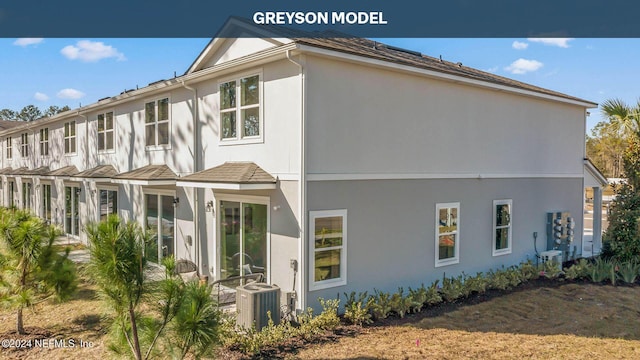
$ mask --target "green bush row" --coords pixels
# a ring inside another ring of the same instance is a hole
[[[598,258],[593,262],[582,259],[564,270],[565,278],[573,280],[584,279],[597,283],[610,282],[613,286],[619,281],[628,284],[635,284],[640,275],[640,262],[636,260],[617,261],[613,259],[608,259]]]
[[[561,274],[557,266],[545,265],[537,267],[530,261],[526,261],[517,266],[512,266],[496,270],[492,270],[487,273],[480,272],[473,276],[464,273],[455,277],[449,277],[443,276],[442,283],[438,279],[428,287],[423,284],[417,289],[409,288],[407,293],[401,286],[396,293],[387,293],[374,289],[374,294],[350,292],[344,294],[346,299],[344,318],[351,323],[357,325],[369,324],[376,320],[387,318],[390,314],[395,314],[402,318],[405,314],[420,312],[423,308],[438,304],[444,301],[451,302],[467,297],[473,294],[481,294],[490,289],[506,290],[517,286],[522,283],[538,277],[542,274],[554,278]]]
[[[296,322],[283,321],[275,325],[269,312],[269,324],[259,331],[256,330],[255,326],[249,329],[238,329],[235,322],[235,318],[228,317],[223,326],[223,337],[225,345],[232,349],[236,349],[246,354],[259,354],[266,346],[273,346],[284,343],[287,339],[296,338],[300,338],[306,341],[312,341],[317,337],[322,335],[327,331],[332,331],[340,325],[340,319],[338,315],[339,299],[335,299],[329,300],[319,299],[323,310],[318,316],[313,316],[313,309],[309,308],[298,316]]]

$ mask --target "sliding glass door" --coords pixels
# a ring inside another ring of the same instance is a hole
[[[267,204],[261,204],[230,201],[220,201],[219,219],[220,223],[220,266],[221,278],[227,278],[233,276],[261,273],[267,277],[267,244],[268,222],[268,208]]]
[[[146,227],[151,235],[151,241],[145,245],[145,255],[149,261],[159,264],[164,257],[167,257],[175,254],[174,247],[174,213],[173,196],[153,194],[145,194],[146,216]]]

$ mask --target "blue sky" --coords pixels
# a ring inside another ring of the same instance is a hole
[[[101,98],[118,94],[126,89],[145,86],[150,82],[173,77],[174,71],[180,76],[211,39],[5,39],[0,39],[0,109],[7,108],[17,111],[30,103],[43,109],[51,105],[76,107],[92,103]],[[375,39],[385,43],[417,51],[476,68],[599,103],[611,98],[619,98],[633,105],[640,96],[640,64],[637,60],[640,52],[640,39],[523,39]],[[602,119],[599,110],[592,110],[588,123],[589,129]]]

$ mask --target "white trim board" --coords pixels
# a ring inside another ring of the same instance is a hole
[[[523,173],[501,174],[496,174],[488,173],[484,174],[472,173],[444,173],[440,174],[436,173],[358,173],[346,174],[306,174],[307,181],[337,181],[360,180],[400,180],[423,179],[492,179],[515,178],[582,178],[585,176],[581,173],[571,174],[529,174]]]

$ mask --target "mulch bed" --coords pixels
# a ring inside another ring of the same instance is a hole
[[[361,327],[344,323],[332,332],[328,331],[321,335],[316,337],[309,341],[299,338],[292,338],[281,344],[263,348],[259,354],[255,355],[244,354],[237,350],[222,347],[217,353],[217,358],[233,360],[284,359],[296,354],[299,350],[313,344],[322,344],[335,341],[342,337],[354,337],[371,327],[400,326],[405,324],[418,322],[422,319],[441,316],[465,306],[476,305],[508,294],[542,287],[555,288],[571,283],[576,283],[576,281],[562,281],[541,277],[521,284],[514,288],[506,290],[498,290],[492,289],[480,294],[475,293],[467,297],[450,302],[443,302],[439,304],[425,307],[418,313],[408,314],[401,318],[394,314],[385,319],[379,319],[373,324]],[[585,281],[577,281],[580,283]]]

